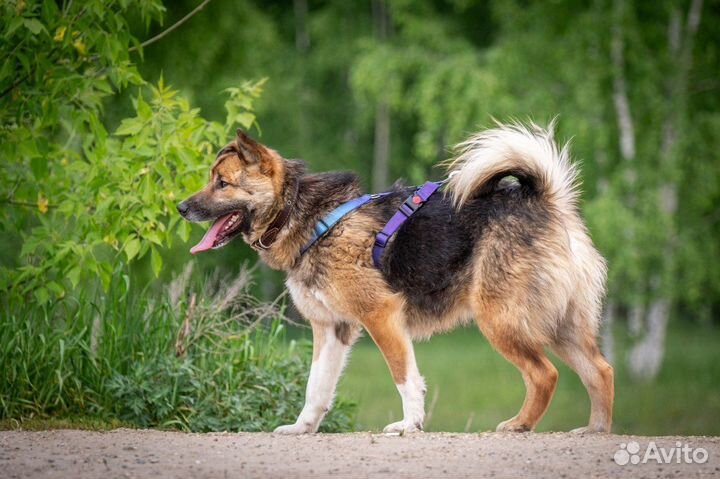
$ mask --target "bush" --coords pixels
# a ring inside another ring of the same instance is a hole
[[[20,307],[6,302],[0,324],[0,418],[96,415],[107,420],[118,419],[139,427],[175,428],[188,431],[253,431],[270,430],[279,424],[292,422],[302,407],[310,353],[307,341],[287,341],[281,307],[260,303],[249,295],[251,273],[245,268],[236,279],[208,278],[202,288],[190,285],[191,268],[187,268],[163,293],[131,294],[128,276],[116,273],[109,293],[96,303],[85,299],[60,301],[51,306]],[[325,422],[325,431],[351,430],[355,406],[340,400]]]
[[[164,8],[159,0],[110,2],[99,0],[68,2],[61,8],[52,1],[4,2],[0,7],[0,55],[6,60],[0,70],[0,167],[0,201],[9,207],[0,208],[0,245],[22,244],[20,248],[4,248],[0,253],[0,292],[44,304],[72,293],[80,286],[109,290],[115,264],[129,264],[148,255],[155,276],[161,273],[164,250],[178,240],[187,241],[192,227],[175,212],[176,197],[200,188],[209,159],[237,127],[249,128],[256,125],[252,102],[261,94],[264,80],[249,81],[227,90],[225,123],[206,120],[188,100],[166,85],[161,77],[155,86],[143,79],[130,59],[131,49],[141,49],[137,40],[129,34],[128,17],[136,13],[146,22],[160,20]],[[104,114],[103,103],[130,85],[138,88],[132,103],[134,114],[112,129]]]

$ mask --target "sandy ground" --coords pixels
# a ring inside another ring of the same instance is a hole
[[[264,433],[235,433],[189,434],[148,430],[119,429],[109,432],[92,432],[73,430],[59,430],[38,432],[18,431],[0,431],[0,478],[151,478],[172,477],[205,478],[378,477],[382,478],[491,477],[575,478],[588,477],[686,478],[693,477],[720,477],[720,437],[639,437],[610,435],[578,436],[564,433],[520,434],[490,433],[474,434],[420,433],[402,437],[368,433],[307,435],[296,437],[280,436]],[[613,460],[621,444],[639,443],[641,457],[651,440],[668,451],[676,448],[676,441],[707,451],[707,460],[702,464],[677,463],[674,456],[670,464],[647,463],[619,465]]]

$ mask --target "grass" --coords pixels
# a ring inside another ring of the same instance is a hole
[[[0,420],[0,430],[15,430],[38,431],[65,429],[89,430],[94,431],[105,431],[120,428],[135,428],[136,425],[115,419],[102,418],[82,416],[70,416],[59,418],[32,418],[4,419]]]
[[[707,327],[688,325],[674,325],[668,334],[666,355],[661,373],[654,383],[638,383],[631,380],[622,364],[616,364],[616,394],[614,432],[622,434],[663,435],[720,435],[720,331]],[[497,423],[515,414],[523,402],[524,388],[519,372],[496,352],[475,328],[466,328],[416,345],[416,353],[421,373],[425,376],[428,387],[426,406],[428,413],[426,431],[493,431]],[[401,403],[384,361],[374,344],[366,337],[356,345],[339,388],[339,393],[358,402],[357,430],[378,430],[388,423],[401,419]],[[557,390],[548,412],[539,425],[537,431],[565,431],[586,424],[589,413],[589,399],[578,377],[562,363],[552,357],[561,375]],[[618,350],[617,357],[622,360],[629,340],[617,331]]]
[[[193,431],[251,431],[268,430],[294,420],[303,403],[306,371],[310,360],[310,348],[306,341],[285,341],[286,327],[277,305],[261,303],[249,295],[251,273],[243,271],[235,279],[211,278],[203,284],[191,284],[189,268],[163,291],[133,289],[127,276],[118,273],[108,293],[90,297],[64,298],[47,307],[3,297],[0,305],[0,428],[32,428],[60,424],[93,429],[124,425]],[[323,426],[328,431],[351,429],[354,405],[341,401]]]
[[[275,425],[294,421],[302,406],[310,356],[308,340],[288,341],[284,324],[276,321],[272,327],[259,327],[277,317],[277,310],[253,300],[248,293],[250,274],[240,274],[237,282],[209,281],[201,286],[188,284],[189,272],[162,291],[135,291],[124,276],[118,275],[109,293],[99,298],[67,298],[48,308],[0,300],[0,429],[151,427],[201,431],[218,430],[271,430]],[[720,329],[687,323],[674,323],[669,331],[664,364],[658,379],[648,384],[631,381],[623,364],[629,338],[620,328],[617,332],[615,433],[658,435],[720,435]],[[517,412],[525,393],[519,373],[493,350],[475,328],[466,328],[416,345],[417,358],[428,385],[426,430],[431,431],[486,431]],[[401,417],[401,402],[381,354],[367,337],[357,344],[339,388],[339,401],[323,425],[325,431],[378,430]],[[538,431],[567,430],[587,423],[590,402],[577,376],[553,358],[561,374],[557,392]],[[200,298],[192,311],[188,299],[194,290]],[[353,404],[341,398],[347,398],[359,404],[355,418]]]

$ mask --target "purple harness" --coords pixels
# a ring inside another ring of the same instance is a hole
[[[440,188],[443,182],[426,182],[405,200],[400,206],[398,210],[391,218],[377,235],[375,241],[372,253],[374,265],[379,268],[384,251],[390,239],[404,223],[411,216]]]
[[[391,218],[377,235],[373,248],[372,255],[374,265],[379,268],[384,251],[389,241],[402,225],[441,187],[444,182],[426,182],[415,190],[400,206],[398,210]],[[300,252],[301,256],[316,242],[327,234],[344,216],[370,201],[382,197],[387,196],[390,192],[378,193],[380,194],[365,195],[342,204],[332,211],[317,223],[310,239]]]

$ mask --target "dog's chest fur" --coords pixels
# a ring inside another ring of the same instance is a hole
[[[337,307],[332,297],[328,296],[326,292],[316,287],[308,287],[302,282],[289,277],[286,282],[287,287],[294,303],[299,312],[305,317],[320,323],[333,323],[344,322],[337,312]]]
[[[369,253],[374,240],[374,232],[380,227],[371,215],[359,211],[350,214],[345,218],[301,258],[298,265],[289,271],[286,283],[295,304],[299,311],[306,317],[318,322],[352,322],[360,319],[362,311],[372,307],[373,300],[371,296],[391,293],[383,283],[380,272],[374,267]]]

